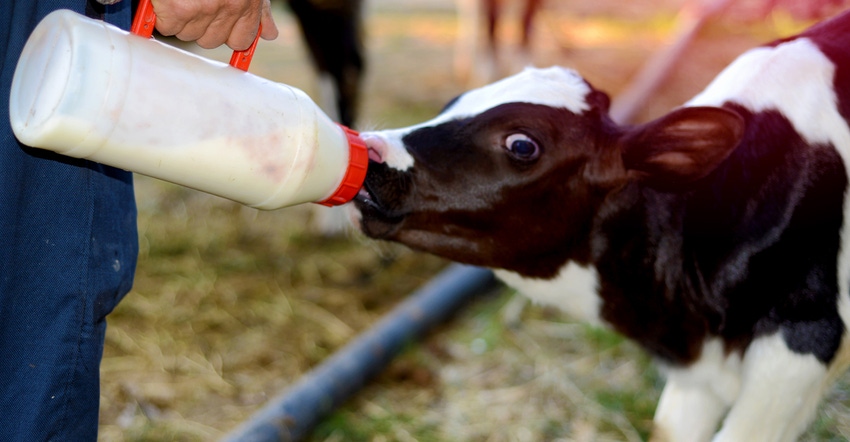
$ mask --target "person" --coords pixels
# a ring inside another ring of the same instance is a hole
[[[107,315],[131,288],[137,256],[136,212],[131,173],[83,160],[69,158],[19,144],[10,128],[8,100],[13,73],[24,43],[36,24],[47,14],[61,7],[129,29],[133,7],[130,0],[101,0],[106,6],[91,0],[30,0],[0,2],[0,150],[0,441],[84,441],[97,439],[99,396],[99,366],[103,349]],[[262,23],[262,38],[274,39],[278,32],[271,15],[269,0],[152,0],[159,32],[209,48],[225,44],[236,50],[247,49]]]

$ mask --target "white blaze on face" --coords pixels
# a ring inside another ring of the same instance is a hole
[[[520,73],[463,95],[441,115],[425,124],[430,126],[453,119],[473,116],[504,103],[520,102],[544,105],[557,108],[565,108],[578,115],[590,107],[585,100],[590,88],[579,74],[572,70],[559,67],[551,67],[543,69],[528,68]]]
[[[379,136],[386,141],[389,149],[384,155],[383,161],[389,166],[401,170],[406,170],[413,166],[413,159],[404,149],[402,138],[414,130],[426,127],[431,127],[457,119],[472,117],[502,104],[516,102],[544,105],[556,108],[564,108],[576,114],[582,113],[590,107],[585,99],[591,88],[577,72],[560,67],[551,67],[542,69],[528,68],[517,74],[486,86],[468,92],[462,95],[443,112],[435,118],[421,124],[404,128],[363,134],[369,136]]]

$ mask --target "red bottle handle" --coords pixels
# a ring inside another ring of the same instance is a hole
[[[151,4],[151,0],[140,0],[130,31],[132,33],[147,38],[151,38],[155,27],[156,19],[156,15]],[[234,51],[230,61],[230,65],[244,71],[247,71],[251,62],[255,49],[259,40],[262,28],[261,25],[252,44],[248,49],[241,51]]]

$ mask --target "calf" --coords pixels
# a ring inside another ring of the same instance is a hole
[[[609,99],[574,72],[563,68],[533,69],[457,97],[435,119],[412,127],[364,134],[372,160],[363,190],[355,200],[355,217],[367,236],[398,242],[457,261],[491,268],[507,283],[536,300],[557,306],[580,318],[606,325],[639,343],[665,368],[668,379],[656,411],[654,440],[781,441],[796,439],[811,421],[826,387],[850,362],[847,325],[850,320],[850,237],[846,231],[848,169],[850,162],[850,14],[845,14],[796,36],[747,52],[728,67],[707,89],[685,105],[650,123],[632,127],[617,126],[608,116]]]

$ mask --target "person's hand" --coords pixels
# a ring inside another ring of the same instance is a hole
[[[271,40],[278,36],[278,30],[271,15],[270,0],[150,0],[157,17],[156,22],[156,29],[165,36],[175,36],[182,41],[194,41],[203,48],[210,49],[225,44],[234,50],[246,50],[256,37],[258,28],[262,25],[261,38]]]

